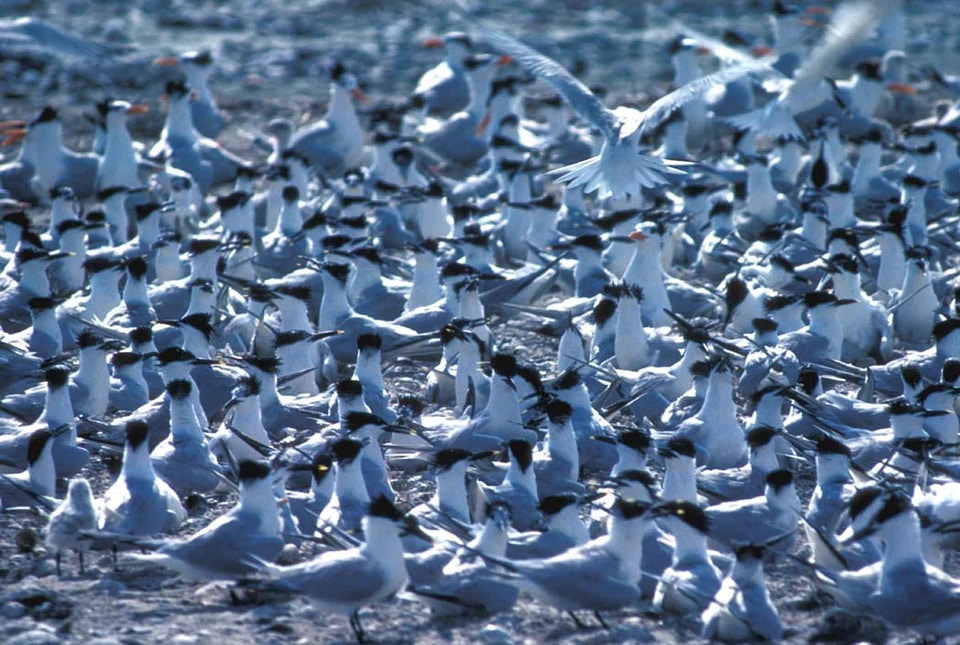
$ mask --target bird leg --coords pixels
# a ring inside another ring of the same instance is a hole
[[[84,573],[84,556],[82,551],[77,551],[78,558],[79,562],[79,572],[82,576]]]
[[[350,625],[357,639],[358,643],[363,643],[368,642],[366,635],[362,627],[359,616],[359,609],[351,613],[349,620]]]
[[[600,613],[597,609],[594,613],[594,614],[597,619],[603,627],[605,629],[609,631],[611,630],[611,629],[606,622],[605,622]]]
[[[56,564],[56,568],[57,576],[59,577],[62,575],[61,566],[62,553],[58,550],[55,557]]]
[[[578,629],[587,629],[587,625],[582,622],[572,610],[567,612],[572,619],[575,623]]]

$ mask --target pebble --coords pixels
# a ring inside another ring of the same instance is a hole
[[[63,642],[51,633],[39,629],[35,629],[20,634],[7,641],[7,645],[59,645]]]
[[[510,632],[501,626],[493,624],[487,624],[478,634],[479,639],[486,643],[495,644],[512,644],[514,640]]]
[[[281,565],[290,565],[298,563],[300,559],[299,551],[298,547],[292,544],[285,544],[276,562]]]

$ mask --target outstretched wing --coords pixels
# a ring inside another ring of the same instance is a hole
[[[570,106],[583,120],[600,130],[608,140],[617,137],[618,121],[613,115],[587,87],[560,64],[508,35],[478,22],[476,27],[483,37],[496,50],[513,58],[515,62],[535,77],[552,85]]]
[[[892,8],[895,0],[859,0],[845,3],[836,9],[834,16],[822,40],[811,52],[794,76],[794,82],[788,90],[789,97],[799,96],[807,93],[829,73],[834,66],[850,49],[871,37],[872,33],[886,13]]]
[[[692,81],[663,96],[650,105],[644,112],[639,124],[642,136],[656,129],[671,113],[680,108],[695,98],[703,96],[712,89],[738,79],[749,74],[766,75],[783,75],[778,71],[771,67],[769,59],[758,59],[744,62],[734,67],[730,67]],[[621,132],[621,136],[626,136],[625,128]]]
[[[48,22],[35,18],[26,17],[0,23],[0,33],[11,37],[22,36],[45,48],[58,53],[75,57],[96,58],[112,55],[117,52],[115,48],[92,41],[68,32]]]

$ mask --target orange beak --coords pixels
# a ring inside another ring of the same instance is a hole
[[[488,110],[484,115],[477,127],[476,132],[475,131],[476,136],[481,136],[485,131],[489,125],[492,119],[492,113]]]
[[[635,241],[644,241],[649,237],[640,231],[633,231],[627,236],[631,239]]]
[[[9,129],[4,132],[4,137],[2,141],[0,141],[0,146],[9,146],[18,143],[24,139],[27,134],[27,130],[22,128],[18,128],[16,129]]]
[[[497,61],[497,66],[504,66],[510,64],[514,60],[512,56],[506,55],[501,55]]]
[[[127,113],[129,115],[138,115],[147,113],[149,111],[149,107],[144,104],[133,104],[128,108]]]
[[[0,130],[6,130],[12,128],[24,128],[27,126],[27,122],[23,120],[12,120],[0,122]]]
[[[802,24],[808,27],[827,28],[828,24],[824,22],[811,18],[805,18],[800,20]]]
[[[805,9],[805,13],[812,14],[827,14],[831,13],[831,8],[824,6],[812,6]]]
[[[366,104],[369,103],[369,99],[365,94],[360,88],[355,88],[350,92],[355,100],[362,104]]]
[[[177,57],[159,57],[154,60],[154,65],[167,66],[179,66],[180,63]]]
[[[438,37],[430,37],[432,38],[427,38],[421,41],[421,45],[426,48],[430,48],[434,49],[443,47],[444,43],[443,39]]]
[[[751,52],[754,57],[761,57],[769,55],[775,52],[772,47],[762,45],[758,45],[753,48]]]
[[[698,46],[695,50],[696,54],[701,55],[708,55],[712,53],[712,51],[708,47],[701,45],[702,46]]]
[[[885,88],[890,91],[895,93],[912,95],[917,94],[917,90],[914,86],[904,83],[888,83]]]

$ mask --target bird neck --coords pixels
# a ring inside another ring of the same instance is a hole
[[[318,326],[321,331],[326,331],[335,329],[345,320],[354,314],[354,310],[348,299],[345,286],[336,279],[330,276],[325,272],[321,272],[324,288],[319,313]]]
[[[508,542],[508,531],[501,529],[497,522],[492,519],[488,519],[484,525],[480,535],[469,545],[475,550],[492,557],[505,557]]]
[[[45,398],[45,406],[41,418],[49,428],[57,428],[65,424],[71,424],[75,421],[75,417],[72,403],[69,391],[69,387],[66,383],[64,386],[55,388],[48,387]]]
[[[47,272],[47,267],[41,262],[32,262],[25,265],[21,265],[20,278],[18,288],[20,292],[43,297],[49,297],[51,292],[50,289],[50,284]]]
[[[824,455],[817,455],[816,459],[817,475],[817,484],[822,487],[839,482],[851,482],[851,476],[849,470],[849,460],[843,455],[828,454]]]
[[[784,423],[782,411],[783,405],[783,396],[772,394],[763,396],[756,406],[754,423],[767,425],[776,428],[783,428]]]
[[[764,445],[751,449],[750,454],[750,464],[752,472],[762,474],[768,473],[779,468],[779,464],[777,456],[774,442],[771,441]]]
[[[618,366],[622,369],[634,370],[649,366],[648,341],[641,319],[641,307],[639,302],[630,295],[619,299],[617,310],[617,319],[615,343],[615,353]]]
[[[242,512],[253,515],[258,518],[259,522],[255,529],[257,534],[276,537],[280,535],[280,515],[278,511],[278,500],[272,486],[271,479],[267,478],[248,482],[241,482],[239,507]]]
[[[302,231],[303,218],[300,211],[299,204],[295,201],[284,201],[281,207],[276,228],[274,230],[274,234],[288,238],[293,237]]]
[[[353,296],[357,297],[365,291],[370,288],[379,286],[382,287],[382,273],[381,266],[374,262],[367,262],[366,260],[358,259],[356,261],[357,270],[350,289]]]
[[[354,377],[362,383],[364,392],[371,391],[378,391],[382,392],[384,387],[384,382],[381,365],[381,352],[378,350],[360,350],[358,354],[354,373]]]
[[[535,471],[532,462],[524,471],[519,465],[512,457],[504,481],[509,483],[516,489],[524,490],[531,495],[533,499],[539,499]]]
[[[188,397],[181,399],[170,399],[170,428],[173,441],[203,441],[203,430],[190,399]]]
[[[827,197],[830,227],[833,228],[843,228],[852,227],[857,224],[857,218],[854,212],[854,197],[853,193],[848,191],[840,193],[832,193]]]
[[[147,284],[145,278],[133,278],[129,274],[123,290],[122,298],[124,303],[128,309],[139,307],[148,308],[152,308]]]
[[[263,425],[260,400],[259,394],[243,397],[236,405],[231,422],[232,426],[246,436],[265,445],[270,445],[270,439]]]
[[[188,95],[183,97],[170,100],[165,123],[166,138],[178,140],[182,142],[192,143],[198,139],[198,135],[195,129],[192,118],[191,103]]]
[[[406,576],[403,545],[395,525],[385,518],[367,516],[363,521],[365,543],[360,549],[367,557],[386,567],[392,573],[398,571]]]
[[[361,463],[362,456],[358,455],[350,464],[342,464],[338,462],[335,466],[336,472],[335,492],[339,500],[353,500],[364,503],[369,503],[370,499],[362,472]]]
[[[571,326],[563,334],[560,339],[558,349],[558,371],[561,373],[570,368],[577,368],[586,361],[584,350],[583,339]]]
[[[899,585],[897,572],[902,571],[904,567],[914,567],[924,572],[925,570],[921,546],[921,531],[919,521],[915,512],[907,511],[885,521],[880,536],[884,543],[882,570],[883,585],[887,584],[889,588],[895,588]]]
[[[437,257],[432,253],[416,253],[413,278],[410,293],[404,310],[408,312],[416,308],[432,304],[444,297],[444,292],[437,278],[438,272]]]
[[[570,471],[568,475],[570,479],[577,480],[579,473],[579,453],[575,434],[568,420],[562,425],[549,422],[547,426],[548,430],[547,437],[547,450],[551,460],[562,463],[570,464]]]
[[[861,286],[861,279],[859,273],[847,273],[846,271],[832,274],[835,295],[840,299],[854,299],[859,301],[863,301],[863,294]]]
[[[52,445],[53,439],[49,439],[36,462],[29,464],[28,471],[29,482],[33,491],[38,493],[46,497],[54,497],[56,488],[56,471],[52,451]]]
[[[750,214],[767,220],[775,219],[776,211],[777,193],[773,185],[769,169],[765,164],[749,164],[747,168],[747,209]]]
[[[683,500],[697,503],[697,492],[695,474],[695,458],[681,456],[665,460],[665,471],[661,498],[669,500]]]
[[[119,283],[122,274],[117,271],[106,270],[93,274],[90,278],[90,294],[86,304],[85,315],[103,320],[110,311],[121,303]]]
[[[708,383],[702,406],[701,411],[709,415],[710,419],[714,421],[722,419],[726,420],[731,418],[736,419],[736,407],[733,395],[733,383],[730,374],[719,372],[713,372],[708,379]]]
[[[547,522],[547,531],[557,533],[571,538],[575,544],[580,545],[589,541],[589,531],[579,516],[579,510],[578,506],[574,504],[565,508],[559,512],[550,517]]]
[[[31,335],[31,345],[33,345],[33,339],[41,339],[45,338],[53,342],[54,347],[44,352],[50,356],[55,356],[62,353],[62,333],[54,309],[49,309],[37,313],[33,317],[33,323]]]
[[[799,143],[793,140],[791,140],[780,146],[777,162],[777,167],[784,179],[791,185],[795,185],[798,176],[803,164],[803,152]]]
[[[467,494],[465,482],[465,473],[466,465],[457,464],[453,467],[437,474],[436,505],[442,511],[455,519],[468,523],[470,522],[470,513],[467,498]]]
[[[216,291],[218,280],[216,268],[220,258],[220,254],[213,252],[206,252],[195,255],[190,258],[190,273],[188,277],[188,282],[192,282],[196,280],[208,280],[212,282]]]
[[[352,96],[350,91],[342,87],[336,83],[332,83],[331,101],[324,119],[329,123],[334,123],[339,128],[351,131],[362,132],[361,126],[357,115]]]
[[[671,523],[676,544],[674,553],[673,566],[692,565],[708,562],[707,539],[706,535],[690,526],[681,520],[677,520]]]
[[[107,117],[107,123],[106,138],[103,156],[100,163],[99,176],[100,187],[121,186],[134,187],[140,184],[137,174],[137,159],[132,139],[125,122],[111,115]]]

